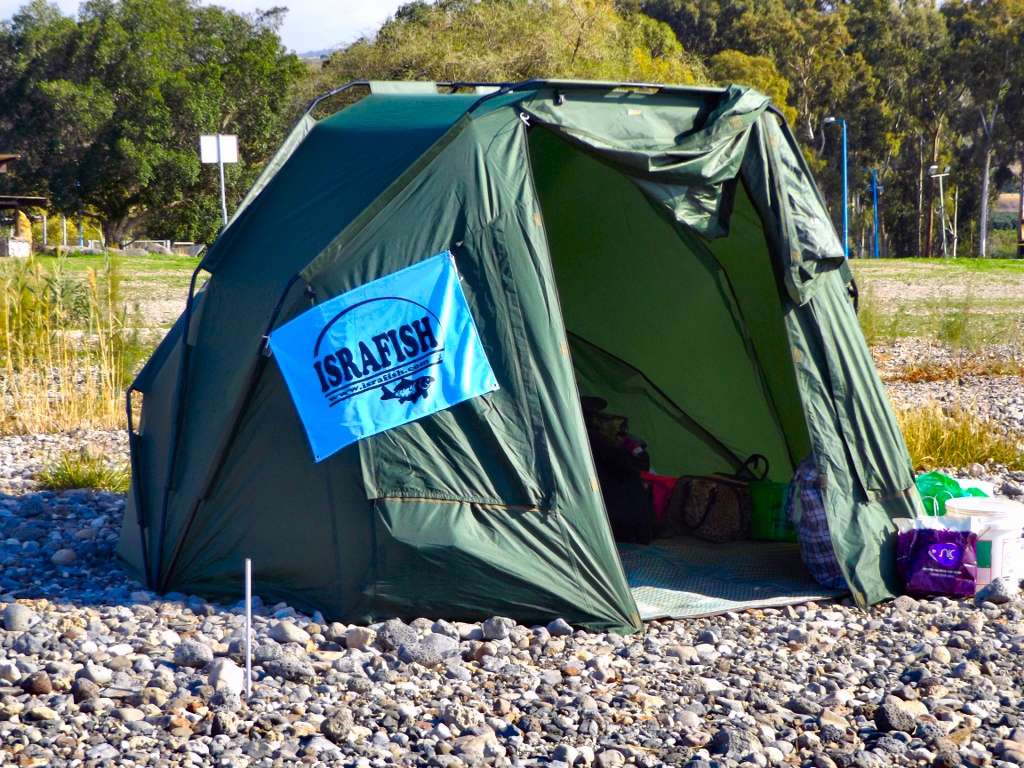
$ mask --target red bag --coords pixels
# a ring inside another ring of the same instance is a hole
[[[651,487],[653,502],[653,511],[658,522],[662,524],[666,522],[668,503],[678,478],[654,475],[648,472],[640,472],[641,478]]]

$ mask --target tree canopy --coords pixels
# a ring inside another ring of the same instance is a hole
[[[669,83],[692,83],[706,80],[699,60],[686,54],[670,27],[638,12],[623,12],[610,0],[562,0],[558,2],[534,2],[530,0],[441,0],[433,5],[417,0],[402,7],[374,36],[363,38],[333,55],[324,67],[324,74],[335,83],[358,78],[403,80],[519,81],[535,77],[551,77]]]
[[[208,240],[219,227],[216,169],[199,164],[195,144],[200,133],[238,133],[243,162],[228,168],[229,200],[238,201],[311,96],[352,79],[507,81],[553,77],[649,82],[747,84],[768,94],[794,127],[838,223],[841,219],[839,127],[826,125],[827,116],[845,120],[849,135],[851,195],[851,251],[857,254],[872,237],[866,168],[880,169],[883,248],[891,255],[936,255],[941,241],[941,204],[958,215],[949,229],[962,243],[960,253],[984,250],[979,224],[998,189],[1020,188],[1024,158],[1024,0],[809,0],[415,0],[403,6],[375,32],[344,46],[324,62],[302,63],[282,47],[278,34],[283,8],[245,16],[192,0],[87,0],[73,19],[42,0],[33,1],[0,27],[0,149],[22,153],[25,158],[0,185],[48,195],[57,211],[96,217],[111,241],[136,233]],[[951,166],[943,201],[928,168]]]
[[[277,32],[283,9],[253,15],[242,15],[191,0],[92,0],[82,4],[77,18],[64,17],[56,6],[35,0],[0,26],[0,147],[24,154],[6,183],[48,195],[55,210],[72,215],[84,214],[98,219],[108,241],[119,242],[143,225],[150,232],[172,231],[177,237],[212,238],[218,226],[219,192],[215,168],[199,165],[198,136],[203,133],[236,133],[240,136],[241,163],[227,170],[232,196],[239,198],[280,141],[284,127],[291,122],[290,90],[303,65],[281,45]]]
[[[840,144],[824,127],[825,116],[845,118],[849,131],[854,254],[870,233],[865,167],[879,168],[883,190],[883,242],[891,255],[935,255],[940,238],[938,187],[927,171],[931,165],[952,167],[945,189],[947,210],[958,207],[956,235],[981,251],[976,222],[984,220],[983,203],[993,196],[999,184],[988,184],[987,176],[1003,182],[1016,175],[1019,190],[1024,147],[1019,127],[1024,113],[1024,0],[947,0],[939,6],[928,0],[644,0],[640,9],[671,26],[683,46],[708,61],[715,80],[742,79],[785,101],[796,111],[792,118],[838,222],[840,218]],[[770,69],[740,56],[767,60],[786,84],[777,87]]]

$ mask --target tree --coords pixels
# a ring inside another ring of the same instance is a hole
[[[876,86],[869,99],[863,102],[854,143],[875,164],[884,169],[882,176],[886,186],[886,203],[883,218],[895,238],[898,251],[904,254],[931,255],[934,211],[935,182],[926,176],[927,165],[941,162],[943,131],[950,113],[955,112],[962,89],[949,80],[950,60],[949,38],[944,17],[929,0],[852,0],[849,27],[852,38],[870,67]],[[925,203],[925,186],[929,188],[927,207]]]
[[[90,0],[82,5],[77,20],[65,17],[52,5],[35,0],[0,27],[0,144],[26,156],[10,180],[48,196],[57,210],[70,215],[83,214],[98,219],[108,242],[121,242],[141,226],[182,225],[176,234],[210,238],[220,224],[212,214],[218,189],[210,171],[201,167],[196,153],[200,133],[236,132],[240,137],[241,163],[228,172],[232,197],[239,198],[277,146],[291,118],[289,93],[292,83],[305,72],[303,65],[282,47],[277,32],[284,10],[276,9],[255,15],[240,15],[221,8],[200,6],[197,0]]]
[[[1024,23],[1024,0],[973,0],[969,3],[959,0],[950,0],[942,8],[951,33],[953,55],[960,64],[963,81],[967,88],[968,106],[977,110],[981,131],[981,176],[978,255],[984,258],[986,254],[992,156],[995,148],[997,121],[1008,100],[1019,101],[1024,94],[1011,92],[1011,87],[1020,68],[1020,60],[1024,53],[1020,30]]]
[[[788,104],[789,83],[778,71],[773,61],[763,56],[751,56],[736,50],[724,50],[712,56],[710,62],[710,73],[713,80],[722,85],[733,83],[748,85],[772,98],[773,103],[783,114],[789,123],[793,123],[797,118],[797,111]]]
[[[441,0],[434,5],[419,1],[401,7],[373,37],[365,37],[331,56],[323,72],[332,83],[358,78],[498,82],[557,77],[620,81],[695,83],[706,79],[699,61],[686,54],[669,27],[637,12],[619,12],[611,0],[560,0],[556,2],[532,2],[528,0]]]

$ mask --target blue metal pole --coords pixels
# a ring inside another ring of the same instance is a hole
[[[849,255],[848,192],[848,179],[847,166],[848,162],[847,141],[847,124],[845,120],[839,120],[842,127],[842,175],[843,197],[843,243],[844,255],[847,259]]]
[[[878,259],[880,255],[879,232],[878,195],[877,169],[871,169],[870,172],[872,177],[871,186],[873,198],[874,234],[874,258]]]

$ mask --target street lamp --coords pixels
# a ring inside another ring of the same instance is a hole
[[[848,245],[849,241],[848,232],[848,189],[847,166],[847,125],[845,120],[830,116],[824,119],[824,124],[829,125],[829,124],[840,123],[842,130],[842,178],[843,200],[843,210],[842,214],[843,224],[843,242],[844,256],[848,258]]]
[[[930,177],[938,180],[940,191],[940,203],[942,226],[943,257],[948,259],[947,240],[946,232],[947,228],[945,202],[943,186],[943,179],[950,174],[950,166],[946,166],[940,174],[938,165],[930,165],[928,172]]]

